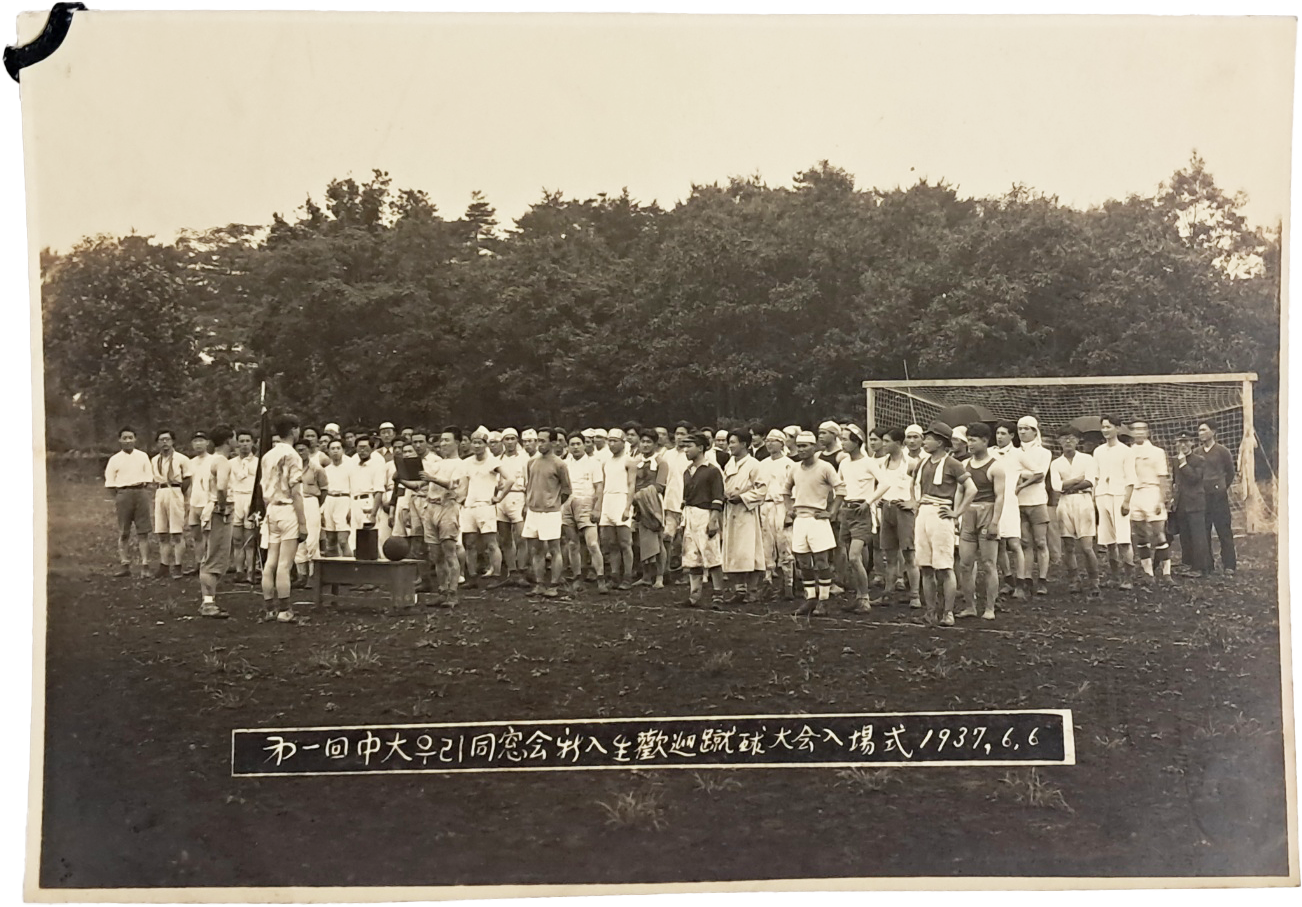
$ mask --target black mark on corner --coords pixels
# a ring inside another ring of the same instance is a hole
[[[15,81],[19,81],[19,74],[21,70],[45,59],[54,53],[61,45],[68,33],[74,12],[87,10],[85,4],[78,2],[59,2],[54,4],[44,28],[35,40],[24,46],[6,46],[3,55],[4,68]]]

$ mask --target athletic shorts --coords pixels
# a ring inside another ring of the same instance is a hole
[[[491,503],[482,503],[471,506],[462,506],[460,514],[461,529],[463,534],[497,534],[497,506]]]
[[[798,516],[793,520],[792,533],[792,550],[794,554],[817,554],[836,548],[836,541],[830,521],[808,516]]]
[[[267,545],[288,541],[297,541],[299,532],[299,522],[292,504],[275,504],[268,506],[264,525],[268,530]]]
[[[233,492],[230,497],[234,508],[231,515],[231,524],[233,528],[253,528],[253,522],[250,511],[252,500],[252,492]]]
[[[987,539],[987,532],[991,529],[995,529],[997,534],[997,521],[995,517],[995,502],[973,502],[961,517],[960,538],[963,542],[975,543],[985,541],[997,541],[993,539]]]
[[[918,567],[928,567],[945,570],[953,569],[956,538],[955,521],[951,518],[941,518],[939,506],[923,504],[919,508],[915,523],[915,562]]]
[[[1134,522],[1164,522],[1168,515],[1163,503],[1161,488],[1154,486],[1136,487],[1132,494],[1130,505],[1129,519]]]
[[[231,555],[232,517],[224,514],[214,512],[211,518],[210,529],[205,532],[205,554],[200,569],[201,573],[220,577],[229,570]],[[297,538],[297,531],[293,537]]]
[[[543,512],[530,510],[524,516],[523,539],[536,539],[543,542],[555,541],[561,539],[562,521],[562,511]]]
[[[446,541],[457,541],[460,536],[460,506],[456,500],[441,502],[428,501],[424,506],[422,516],[422,530],[426,544],[436,544]]]
[[[192,502],[188,504],[186,512],[186,527],[193,527],[200,526],[202,522],[202,512],[204,507],[204,503],[196,504]]]
[[[522,523],[524,519],[524,491],[511,491],[496,506],[496,521],[500,523],[508,523],[515,524]]]
[[[628,506],[629,497],[627,493],[618,493],[606,492],[603,496],[599,525],[603,526],[631,527],[631,516],[628,521],[622,519],[624,513]]]
[[[145,536],[152,532],[151,505],[149,488],[125,488],[115,491],[115,506],[118,525],[121,532],[126,534],[133,525],[138,535]]]
[[[1057,514],[1060,527],[1060,537],[1072,539],[1093,538],[1096,534],[1095,506],[1093,496],[1087,493],[1064,494],[1058,499]]]
[[[870,543],[873,537],[873,520],[871,510],[865,507],[861,513],[851,511],[843,507],[840,512],[841,526],[841,540],[847,544],[852,541],[859,541]]]
[[[572,496],[564,502],[562,509],[562,525],[579,530],[596,527],[592,511],[594,502],[591,497],[578,497]]]
[[[187,508],[181,489],[176,487],[162,487],[157,490],[154,500],[154,532],[158,534],[182,534],[186,526]]]
[[[1098,514],[1098,525],[1097,542],[1102,545],[1128,545],[1131,541],[1131,531],[1129,516],[1122,516],[1120,511],[1123,497],[1119,495],[1096,495],[1095,502]]]
[[[711,569],[722,566],[722,530],[711,538],[708,532],[711,510],[685,506],[683,514],[684,524],[684,534],[682,556],[682,568],[690,570]]]
[[[351,498],[342,496],[327,496],[322,507],[323,528],[328,532],[348,532],[350,528],[350,521],[352,509]]]
[[[903,509],[893,502],[883,502],[881,510],[880,533],[882,550],[913,550],[915,546],[915,529],[916,513]]]

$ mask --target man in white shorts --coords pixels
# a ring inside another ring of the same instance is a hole
[[[266,507],[267,546],[268,554],[262,577],[262,591],[264,602],[264,619],[288,623],[296,620],[289,599],[291,588],[291,573],[298,545],[307,538],[302,498],[302,460],[294,448],[299,426],[297,418],[284,413],[273,422],[273,429],[278,441],[261,457],[261,488]]]
[[[663,501],[664,519],[664,541],[667,559],[667,571],[671,585],[675,582],[675,558],[681,570],[681,551],[683,524],[683,497],[684,475],[689,463],[684,447],[692,429],[687,422],[678,422],[674,429],[670,448],[660,456],[666,468],[666,483]]]
[[[156,441],[159,451],[151,460],[153,479],[156,489],[154,501],[153,530],[157,537],[160,554],[160,577],[167,569],[173,578],[181,578],[187,510],[192,475],[189,458],[174,449],[174,433],[167,428],[156,433]]]
[[[624,431],[618,427],[608,431],[609,455],[602,464],[603,493],[600,502],[599,529],[606,571],[618,590],[625,591],[631,589],[634,566],[634,554],[632,544],[632,493],[636,484],[637,461],[626,452]]]
[[[323,553],[329,557],[352,557],[351,538],[353,500],[356,466],[344,456],[342,440],[335,438],[328,441],[326,451],[330,463],[324,467],[327,492],[321,507],[323,532],[321,538]],[[359,480],[356,487],[361,488]]]
[[[1050,492],[1056,499],[1056,508],[1062,541],[1063,558],[1069,579],[1069,593],[1082,592],[1077,557],[1084,562],[1090,598],[1100,597],[1097,556],[1095,552],[1096,520],[1094,492],[1098,479],[1097,467],[1093,457],[1077,450],[1083,434],[1078,429],[1068,425],[1059,432],[1058,443],[1063,453],[1052,461],[1050,469]]]
[[[500,469],[507,482],[506,489],[497,506],[498,538],[502,550],[503,572],[502,584],[514,581],[521,585],[527,585],[528,558],[523,541],[524,497],[524,472],[529,456],[520,449],[518,431],[514,428],[507,428],[502,431],[502,444],[503,452],[500,458]]]
[[[1132,589],[1133,555],[1131,545],[1130,505],[1135,483],[1134,460],[1132,449],[1120,441],[1118,431],[1123,423],[1111,416],[1102,416],[1101,421],[1101,432],[1105,440],[1093,453],[1098,476],[1097,492],[1095,499],[1098,516],[1098,543],[1108,548],[1109,585],[1120,578],[1119,588],[1126,591]]]
[[[916,559],[921,573],[924,613],[928,622],[938,617],[941,626],[953,626],[957,586],[954,563],[957,535],[956,528],[977,492],[976,486],[963,465],[948,452],[952,431],[944,422],[933,421],[923,435],[923,457],[914,475],[913,498],[918,504],[915,532]]]
[[[1159,576],[1163,582],[1171,582],[1170,550],[1165,529],[1172,493],[1169,465],[1165,451],[1150,442],[1148,423],[1136,420],[1130,427],[1134,442],[1130,449],[1133,457],[1135,484],[1130,506],[1132,537],[1137,559],[1143,572],[1141,581],[1151,588]]]
[[[192,454],[190,458],[191,482],[187,499],[186,526],[190,541],[193,546],[196,564],[192,570],[185,571],[185,576],[197,576],[206,555],[206,540],[201,524],[201,514],[209,500],[212,475],[209,459],[211,455],[209,437],[203,432],[196,432],[192,439]]]
[[[836,546],[833,524],[841,508],[844,496],[844,487],[835,468],[819,455],[817,437],[810,431],[801,431],[796,438],[797,464],[793,467],[785,492],[788,513],[786,520],[792,526],[792,549],[803,579],[805,602],[795,611],[796,615],[826,615],[824,603],[829,600],[832,581],[832,553]]]
[[[500,463],[488,450],[488,430],[481,426],[471,434],[472,456],[463,462],[468,483],[466,501],[460,515],[467,560],[467,588],[476,588],[478,581],[478,555],[483,554],[489,572],[483,575],[500,579],[502,574],[502,554],[498,542],[498,504],[508,483],[501,472]]]
[[[704,579],[708,572],[714,594],[722,593],[723,586],[722,563],[722,513],[724,501],[724,478],[711,451],[711,440],[703,433],[697,432],[688,435],[683,443],[683,452],[688,462],[683,479],[683,530],[682,567],[688,575],[689,587],[687,607],[699,607],[705,598]]]
[[[562,507],[562,532],[569,563],[572,591],[578,593],[582,587],[582,544],[585,548],[596,575],[600,592],[608,591],[603,568],[604,564],[599,539],[597,502],[601,496],[604,479],[601,465],[586,453],[584,438],[578,433],[569,438],[568,444],[570,456],[565,462],[572,493]]]
[[[562,575],[563,559],[561,548],[563,509],[571,494],[569,473],[565,464],[553,451],[553,439],[564,434],[558,429],[545,427],[538,430],[538,456],[528,462],[526,472],[524,538],[530,549],[534,585],[529,594],[555,599],[561,596],[558,587]],[[551,560],[550,574],[545,580],[544,571],[548,556]]]
[[[1020,519],[1021,544],[1024,555],[1023,568],[1019,576],[1019,583],[1028,594],[1046,595],[1050,556],[1048,541],[1049,523],[1047,476],[1053,457],[1041,441],[1038,420],[1033,416],[1023,416],[1018,420],[1017,431],[1021,442],[1020,455],[1021,468],[1017,479],[1016,488]],[[1032,560],[1036,566],[1033,577]]]

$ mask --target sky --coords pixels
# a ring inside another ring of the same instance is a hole
[[[482,191],[507,225],[548,189],[583,198],[627,188],[637,200],[670,206],[698,184],[758,173],[769,185],[789,185],[793,175],[825,158],[855,174],[858,186],[888,188],[944,179],[965,195],[998,195],[1019,182],[1080,207],[1155,189],[1197,150],[1223,190],[1247,192],[1252,223],[1273,226],[1288,210],[1294,24],[1283,18],[554,16],[221,12],[160,13],[81,12],[58,54],[23,73],[22,97],[34,246],[66,250],[85,234],[138,232],[170,239],[178,229],[269,222],[274,211],[289,215],[334,179],[387,170],[396,187],[424,189],[447,218],[461,215],[475,190]]]

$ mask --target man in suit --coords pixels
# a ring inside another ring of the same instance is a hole
[[[1180,537],[1182,566],[1197,571],[1203,578],[1210,574],[1212,565],[1206,516],[1205,467],[1206,458],[1187,432],[1182,432],[1176,439],[1177,451],[1173,511],[1173,523]]]

